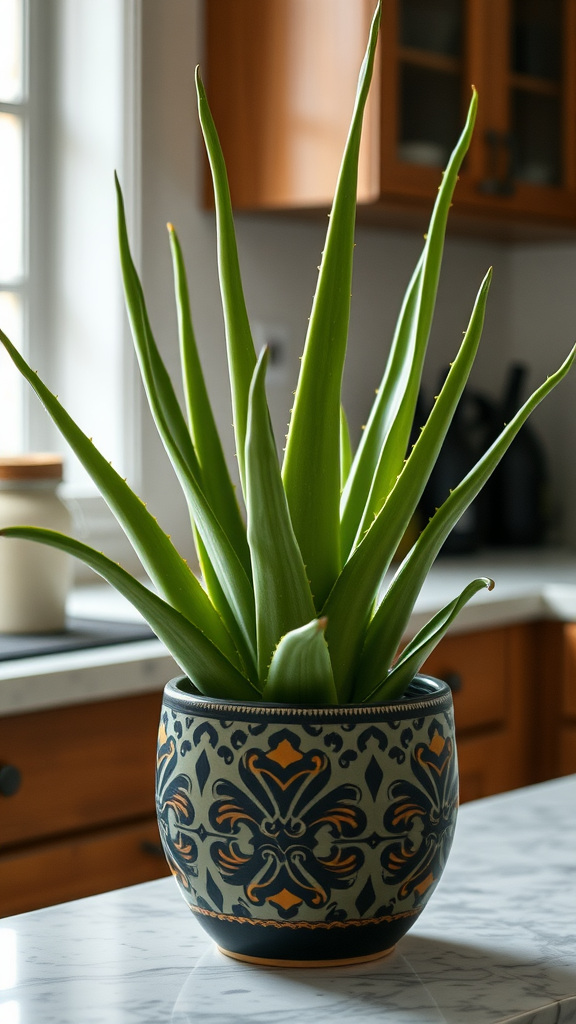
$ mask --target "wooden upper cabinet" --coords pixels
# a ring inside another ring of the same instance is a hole
[[[353,107],[359,68],[363,59],[374,3],[370,0],[207,0],[207,93],[225,155],[234,206],[239,209],[283,209],[327,206],[331,202]],[[373,89],[363,138],[359,190],[360,201],[373,200],[378,197],[379,133],[377,91]]]
[[[474,83],[481,97],[475,133],[456,192],[452,223],[457,229],[522,237],[538,237],[576,230],[576,0],[384,0],[380,44],[363,137],[358,192],[360,221],[424,226],[447,159],[462,127]],[[367,40],[375,0],[206,0],[206,73],[209,98],[227,162],[233,203],[237,210],[326,210],[330,207],[353,106],[358,72]]]

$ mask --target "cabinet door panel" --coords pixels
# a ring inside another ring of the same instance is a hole
[[[160,841],[156,821],[151,820],[61,842],[48,842],[18,853],[0,855],[0,915],[8,915],[21,913],[66,901],[90,896],[117,888],[152,880],[170,874],[163,854],[158,855]]]
[[[506,720],[508,680],[507,676],[509,636],[507,630],[488,630],[483,632],[446,637],[432,654],[422,668],[423,672],[454,683],[461,688],[453,690],[456,726],[458,731],[501,724]]]
[[[27,840],[143,816],[154,812],[154,776],[156,741],[161,703],[161,692],[130,698],[56,709],[0,719],[0,763],[14,765],[21,771],[21,787],[14,796],[0,797],[0,848]]]
[[[574,725],[565,725],[560,732],[560,754],[559,775],[567,775],[576,773],[576,724]]]
[[[507,791],[525,785],[526,781],[522,766],[516,759],[514,749],[510,744],[507,731],[497,731],[490,734],[466,738],[457,738],[457,743],[460,785],[460,799],[461,803]]]
[[[206,34],[207,92],[226,161],[233,204],[238,209],[325,207],[331,203],[354,104],[358,72],[362,61],[375,4],[370,0],[289,0],[208,0],[206,7]],[[368,105],[359,179],[359,194],[366,199],[377,195],[378,102],[376,88]],[[211,184],[207,184],[206,199],[212,202]]]
[[[564,631],[565,657],[562,702],[562,710],[565,715],[576,718],[576,624],[565,624]]]

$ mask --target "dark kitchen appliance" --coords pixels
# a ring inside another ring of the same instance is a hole
[[[547,475],[545,455],[541,444],[531,425],[524,424],[493,475],[489,496],[491,508],[490,528],[488,539],[490,543],[506,546],[536,546],[543,542],[548,521],[547,510]],[[516,363],[510,367],[494,426],[493,437],[497,435],[504,423],[509,423],[521,406],[528,369],[524,364]]]

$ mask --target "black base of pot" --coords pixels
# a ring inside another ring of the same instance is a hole
[[[254,962],[269,963],[274,961],[297,965],[309,962],[316,964],[351,962],[372,959],[391,950],[413,924],[417,915],[411,915],[389,920],[335,922],[327,927],[324,923],[294,926],[272,922],[268,925],[247,919],[234,919],[203,913],[196,913],[199,922],[224,953]]]

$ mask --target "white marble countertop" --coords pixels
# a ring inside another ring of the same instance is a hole
[[[576,622],[576,555],[562,550],[541,549],[510,552],[484,551],[472,556],[439,559],[433,567],[417,601],[406,634],[406,639],[415,634],[436,611],[453,598],[476,576],[489,576],[495,580],[495,590],[479,592],[462,611],[450,632],[465,632],[548,618]],[[167,681],[181,672],[158,640],[148,640],[107,647],[0,662],[0,715],[9,715],[69,704],[75,704],[161,689]],[[137,621],[142,619],[129,603],[104,583],[93,587],[80,588],[72,593],[68,607],[69,614],[78,617]]]
[[[372,1021],[407,1024],[572,1024],[576,1021],[576,775],[469,804],[461,808],[454,846],[441,884],[419,921],[388,958],[358,967],[307,970],[258,968],[227,959],[205,936],[180,897],[172,879],[165,879],[0,921],[0,1023],[5,1024],[318,1024],[367,1024]]]
[[[561,549],[543,549],[508,551],[482,551],[472,556],[439,558],[435,563],[416,602],[406,638],[415,634],[434,613],[460,593],[471,580],[481,575],[494,579],[495,585],[493,591],[481,590],[461,612],[449,632],[459,633],[529,621],[556,619],[563,621],[576,621],[576,555]]]

